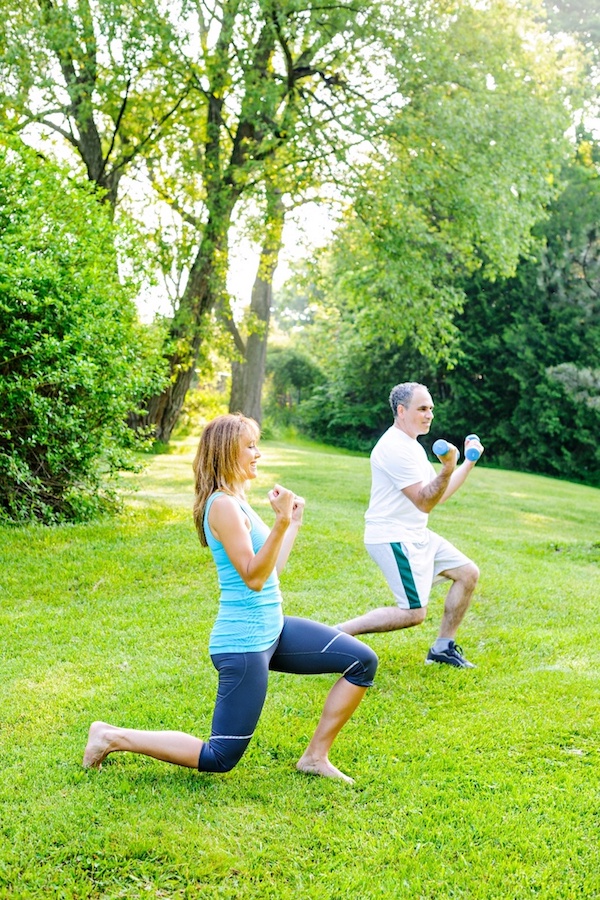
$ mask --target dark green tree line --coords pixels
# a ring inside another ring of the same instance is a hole
[[[489,442],[490,458],[497,465],[558,476],[600,485],[600,220],[600,183],[598,146],[591,141],[580,140],[578,158],[564,173],[565,189],[551,208],[550,218],[539,230],[542,246],[535,258],[522,261],[514,278],[489,284],[476,277],[465,284],[467,303],[459,322],[462,358],[458,366],[443,377],[443,390],[447,397],[442,406],[444,421],[461,431],[477,422]]]
[[[466,434],[477,430],[486,446],[486,463],[600,485],[600,187],[598,147],[591,139],[580,138],[577,156],[561,173],[563,190],[549,208],[549,218],[535,228],[536,249],[518,263],[514,276],[489,280],[479,271],[455,283],[465,297],[463,311],[455,318],[456,337],[454,364],[436,362],[435,355],[424,353],[410,336],[398,344],[361,337],[348,317],[338,315],[329,358],[319,349],[326,344],[322,325],[307,327],[300,347],[320,357],[325,376],[297,409],[294,421],[314,437],[349,448],[368,450],[390,421],[387,397],[391,385],[403,380],[418,380],[430,385],[436,404],[434,425],[425,446],[441,435],[461,445]]]

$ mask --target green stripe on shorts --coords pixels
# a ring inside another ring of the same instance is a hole
[[[413,577],[409,562],[403,551],[401,543],[390,543],[392,549],[399,573],[408,601],[410,609],[421,608],[421,604]]]

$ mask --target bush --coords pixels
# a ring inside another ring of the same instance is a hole
[[[132,453],[137,437],[126,425],[126,417],[151,387],[162,381],[151,331],[139,325],[133,298],[133,287],[119,283],[115,245],[118,233],[93,188],[75,186],[62,169],[45,161],[27,147],[0,145],[0,519],[20,523],[35,520],[47,523],[83,520],[115,505],[114,476],[119,470],[134,468]]]
[[[339,335],[339,339],[332,350],[327,382],[316,387],[309,398],[301,403],[294,421],[305,434],[316,440],[352,451],[369,452],[383,432],[391,425],[393,420],[389,402],[390,391],[398,382],[410,380],[427,381],[431,366],[407,341],[403,345],[389,348],[377,341],[363,342],[347,330]]]
[[[600,429],[600,407],[596,404],[594,370],[586,367],[586,362],[598,360],[598,326],[586,319],[575,302],[557,302],[540,288],[536,261],[523,262],[514,278],[489,284],[474,277],[467,287],[468,302],[459,320],[463,358],[455,368],[430,385],[436,404],[436,432],[456,442],[472,431],[478,432],[486,448],[485,463],[502,467],[577,481],[596,486],[600,485],[600,450],[597,437]]]
[[[269,394],[266,409],[273,425],[289,425],[293,422],[297,408],[305,398],[310,397],[315,388],[325,379],[320,368],[301,350],[289,346],[281,348],[277,347],[269,350],[266,366],[266,374],[270,377]]]

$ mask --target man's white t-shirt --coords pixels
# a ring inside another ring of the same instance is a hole
[[[374,447],[370,457],[372,478],[370,502],[365,515],[365,543],[419,542],[425,539],[428,520],[428,514],[421,512],[403,492],[404,488],[416,483],[429,483],[437,474],[429,461],[425,450],[420,443],[395,426],[391,426],[382,436]]]

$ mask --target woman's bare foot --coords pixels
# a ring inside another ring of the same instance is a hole
[[[355,783],[353,779],[342,772],[330,763],[327,757],[319,759],[312,757],[305,753],[297,763],[296,768],[303,773],[316,775],[324,777],[335,778],[340,779],[351,784]]]
[[[92,722],[89,730],[88,741],[85,750],[82,763],[83,767],[88,768],[99,768],[106,757],[111,751],[110,747],[112,726],[100,721]]]

